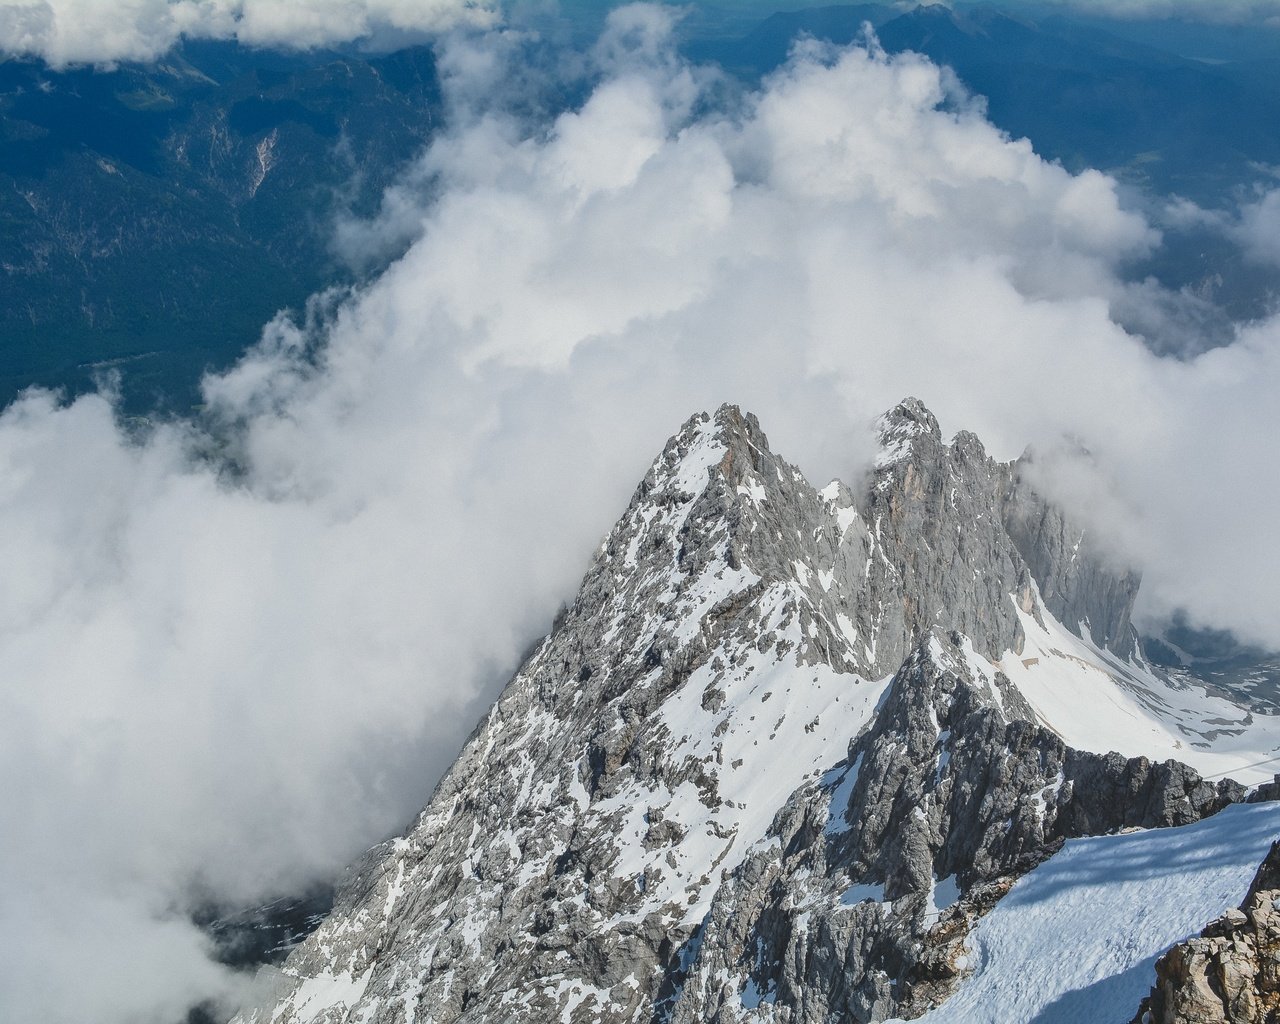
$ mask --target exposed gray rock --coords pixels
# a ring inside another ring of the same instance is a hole
[[[911,1014],[944,997],[965,969],[960,946],[970,921],[1068,835],[1195,820],[1241,794],[1234,784],[1207,785],[1185,766],[1080,753],[1037,724],[1032,709],[990,663],[1024,642],[1019,613],[1046,616],[1032,564],[1053,584],[1052,593],[1120,655],[1135,582],[1065,543],[1075,531],[967,433],[946,445],[931,414],[908,399],[881,420],[882,454],[866,486],[816,489],[771,450],[755,418],[730,407],[691,419],[667,444],[594,559],[578,594],[478,727],[407,835],[373,851],[351,874],[329,919],[291,955],[268,998],[240,1019],[254,1024],[663,1020],[879,1020],[892,1013]]]
[[[1095,644],[1126,657],[1134,652],[1136,637],[1129,618],[1141,579],[1135,571],[1117,571],[1095,544],[1093,535],[1084,527],[1071,522],[1061,508],[1044,500],[1027,482],[1024,476],[1033,456],[1026,454],[1014,465],[1004,512],[1005,527],[1039,586],[1040,596],[1053,617],[1075,629],[1084,624]]]
[[[966,970],[962,944],[971,923],[1007,891],[1015,878],[1056,851],[1066,838],[1132,827],[1165,827],[1193,822],[1243,797],[1245,790],[1234,782],[1207,783],[1185,765],[1086,753],[1066,747],[1056,735],[1026,720],[1027,709],[970,674],[962,646],[937,634],[921,644],[900,670],[874,723],[851,746],[844,766],[794,796],[775,821],[769,837],[721,888],[671,1019],[679,1023],[737,1020],[746,992],[769,994],[768,1019],[793,1022],[868,1021],[917,1016],[946,997]]]

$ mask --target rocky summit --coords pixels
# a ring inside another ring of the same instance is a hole
[[[575,599],[517,672],[406,834],[374,849],[348,873],[331,915],[279,968],[264,969],[261,1006],[243,1011],[238,1024],[493,1022],[877,1021],[930,1014],[987,964],[979,924],[1025,877],[1079,837],[1187,826],[1246,798],[1280,745],[1280,724],[1146,664],[1129,621],[1139,577],[1107,562],[1090,534],[1027,483],[1024,464],[995,462],[969,432],[945,441],[934,416],[910,398],[880,419],[880,453],[867,480],[817,489],[771,449],[756,419],[730,406],[691,418],[666,445],[597,552]],[[1147,958],[1189,932],[1185,928],[1134,952],[1141,992],[1155,982]],[[1116,1017],[1133,1017],[1138,995]]]

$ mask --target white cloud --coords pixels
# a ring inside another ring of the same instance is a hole
[[[72,949],[33,971],[30,956],[0,955],[0,1018],[19,1020],[35,1005],[50,1024],[81,1020],[87,1001],[102,1024],[144,1019],[197,993],[236,987],[205,961],[196,935],[169,916],[192,886],[243,899],[331,870],[418,808],[486,700],[565,596],[662,442],[688,414],[731,399],[758,413],[778,449],[820,479],[865,465],[870,418],[909,392],[925,398],[949,429],[972,428],[1002,457],[1072,434],[1094,450],[1115,500],[1091,506],[1133,511],[1123,543],[1147,567],[1151,599],[1278,643],[1280,535],[1273,528],[1280,324],[1259,324],[1233,345],[1186,362],[1162,361],[1110,319],[1123,262],[1160,242],[1143,218],[1120,207],[1112,181],[1093,172],[1074,177],[992,127],[951,78],[919,57],[811,50],[730,109],[716,103],[716,78],[681,65],[662,41],[666,16],[645,7],[618,14],[596,56],[600,80],[584,104],[550,124],[525,125],[486,105],[433,144],[394,205],[415,239],[403,257],[358,295],[316,304],[308,326],[277,322],[239,366],[205,385],[217,432],[178,422],[129,437],[101,397],[62,406],[36,393],[0,416],[0,775],[0,933],[35,950]],[[455,62],[460,94],[498,73],[473,52]],[[167,960],[151,972],[117,974],[146,961],[161,944]]]
[[[1242,207],[1237,223],[1231,227],[1230,232],[1250,257],[1256,261],[1280,267],[1280,187],[1267,192],[1255,202]]]
[[[1175,197],[1159,211],[1162,221],[1171,229],[1202,229],[1225,236],[1238,245],[1246,258],[1258,263],[1280,267],[1280,187],[1268,188],[1259,183],[1253,193],[1239,199],[1228,209],[1206,209],[1187,199]]]
[[[40,56],[56,67],[79,63],[104,64],[130,60],[149,61],[164,53],[181,38],[237,39],[249,45],[309,48],[367,39],[383,33],[429,34],[467,24],[491,24],[497,16],[497,0],[3,0],[0,4],[0,53]]]

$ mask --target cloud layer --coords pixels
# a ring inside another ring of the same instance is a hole
[[[0,5],[0,54],[41,57],[57,69],[72,64],[111,64],[122,61],[152,61],[166,52],[180,39],[234,39],[248,45],[305,49],[359,41],[375,43],[412,39],[465,25],[484,26],[498,22],[504,0],[1,0]],[[1069,7],[1082,12],[1120,18],[1180,18],[1238,24],[1263,23],[1280,27],[1280,0],[1036,0],[1041,5]],[[753,7],[766,14],[773,8],[756,0],[739,0],[724,6]],[[537,1],[514,3],[515,8],[541,10],[549,6]]]
[[[465,24],[482,25],[494,22],[498,0],[5,0],[0,5],[0,53],[42,57],[56,68],[77,63],[103,64],[124,61],[150,61],[167,51],[179,38],[236,39],[248,45],[304,49],[374,38],[382,34],[430,34]]]
[[[414,240],[403,257],[358,295],[317,298],[306,323],[275,322],[237,368],[205,383],[210,420],[127,433],[103,396],[62,405],[37,392],[0,415],[0,773],[0,1018],[58,1023],[167,1020],[195,994],[237,995],[240,981],[212,967],[182,913],[193,889],[246,900],[333,870],[419,808],[478,713],[574,584],[652,456],[687,415],[730,399],[759,414],[776,447],[818,479],[856,476],[868,462],[870,419],[907,393],[922,396],[949,430],[974,429],[1001,458],[1072,435],[1094,450],[1100,469],[1065,492],[1147,573],[1148,600],[1280,645],[1273,440],[1280,430],[1280,323],[1256,324],[1231,344],[1189,361],[1162,360],[1112,320],[1113,306],[1156,301],[1122,283],[1120,267],[1159,244],[1158,231],[1119,203],[1113,181],[1093,171],[1074,177],[995,129],[953,79],[920,57],[810,48],[746,98],[673,56],[668,13],[641,5],[616,12],[593,55],[588,99],[550,124],[527,124],[492,104],[517,49],[508,38],[470,40],[444,55],[454,123],[431,147],[386,217],[368,229]]]

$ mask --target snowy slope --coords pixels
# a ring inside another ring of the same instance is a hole
[[[1195,825],[1069,841],[1058,854],[1019,880],[1007,896],[976,927],[966,943],[976,970],[950,1000],[918,1020],[933,1024],[1126,1024],[1151,988],[1156,956],[1241,901],[1259,864],[1280,832],[1280,804],[1235,805]]]
[[[1199,687],[1185,685],[1157,675],[1138,661],[1123,661],[1064,628],[1041,606],[1038,617],[1018,610],[1027,641],[1021,653],[1007,652],[997,665],[1025,697],[1040,721],[1077,749],[1146,757],[1159,761],[1171,758],[1190,765],[1209,779],[1228,776],[1248,786],[1270,781],[1280,767],[1280,717],[1252,713]],[[979,657],[971,658],[971,667],[990,678],[994,666]]]
[[[773,649],[763,652],[747,647],[717,651],[735,664],[729,672],[717,672],[709,663],[698,669],[680,690],[668,697],[657,718],[668,732],[668,758],[715,766],[717,801],[708,801],[692,780],[671,789],[637,781],[591,810],[606,817],[622,813],[617,829],[622,854],[611,870],[620,876],[641,875],[654,858],[644,842],[655,807],[684,830],[661,882],[646,891],[644,900],[626,918],[638,921],[672,902],[687,905],[680,922],[692,926],[707,913],[715,888],[700,879],[711,865],[713,883],[736,867],[751,846],[763,837],[777,810],[805,781],[821,775],[845,744],[869,722],[890,680],[868,681],[854,675],[836,673],[826,665],[802,666]],[[764,630],[775,629],[785,649],[795,649],[804,639],[795,616],[786,612],[798,599],[792,588],[782,584],[761,599]],[[724,695],[715,707],[704,706],[709,687]]]

